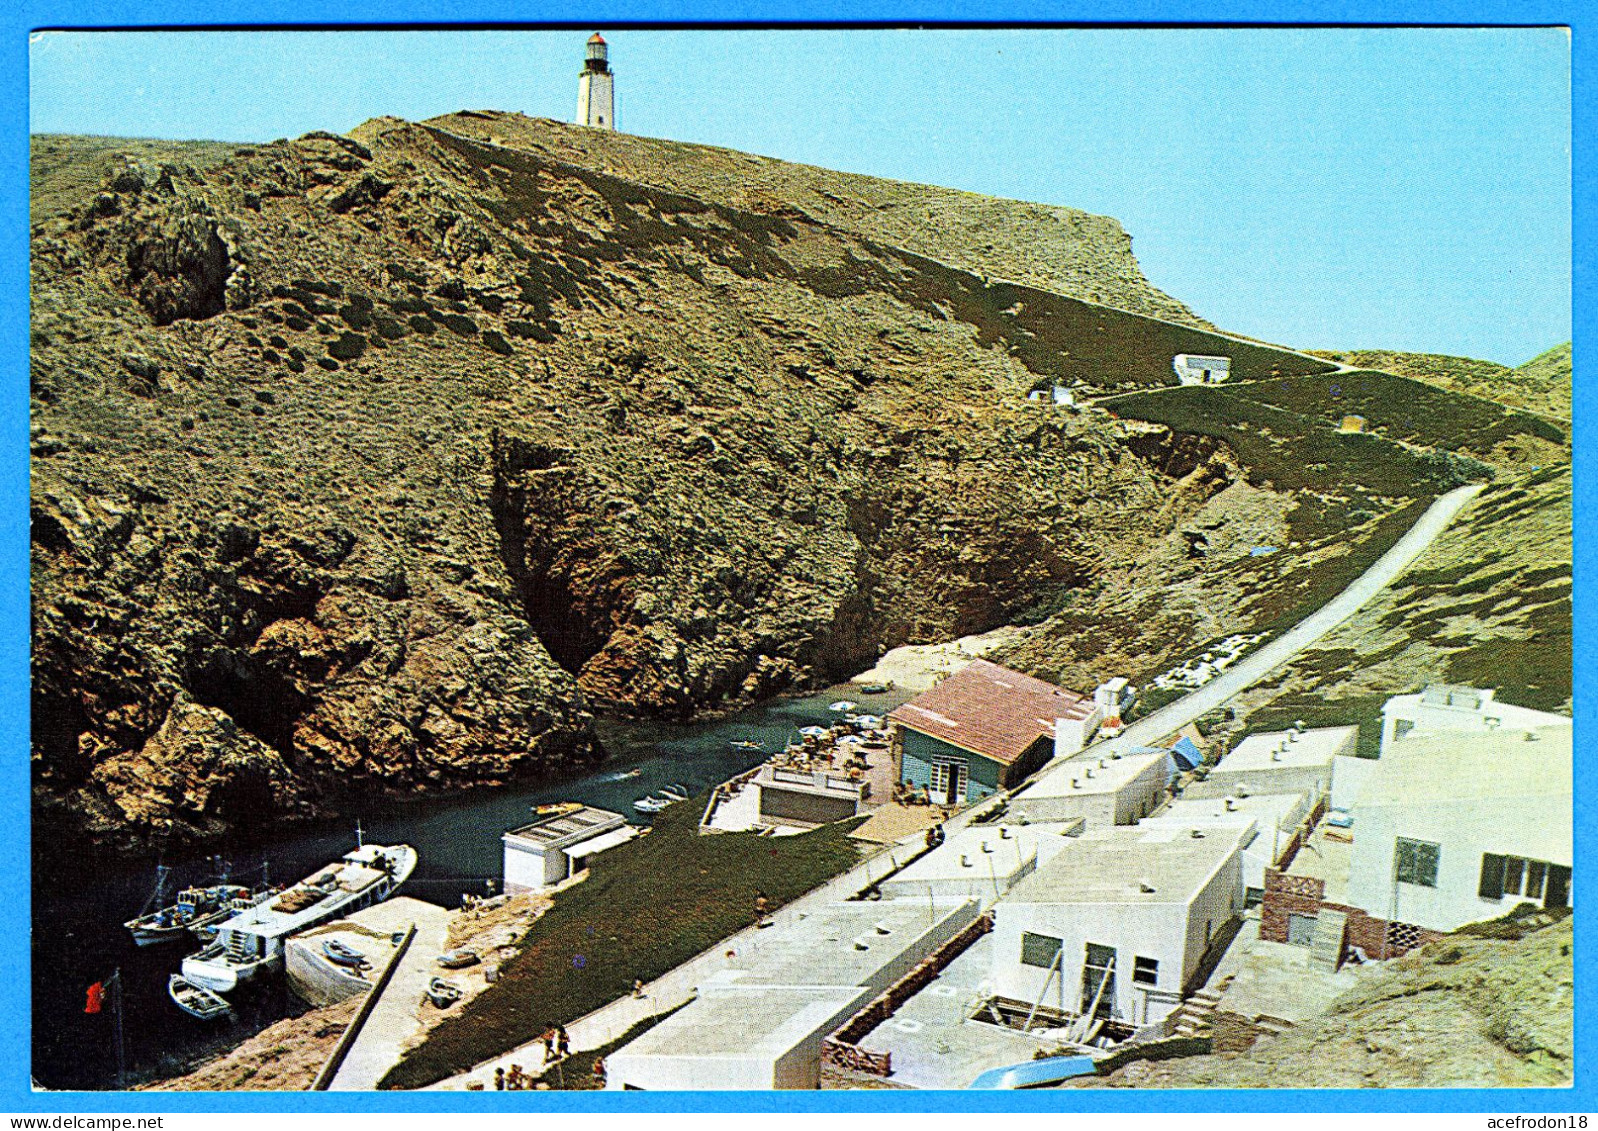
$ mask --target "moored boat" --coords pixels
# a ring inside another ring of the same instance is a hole
[[[567,801],[542,804],[532,807],[536,816],[553,816],[577,811],[583,807],[582,803]]]
[[[674,783],[664,787],[660,791],[660,796],[673,803],[686,801],[690,795],[690,791],[686,785],[679,783]]]
[[[761,742],[749,739],[742,739],[740,740],[730,740],[728,744],[731,749],[754,751],[761,751],[765,748]]]
[[[411,846],[364,845],[278,895],[244,907],[218,925],[215,942],[184,959],[181,971],[187,980],[218,993],[227,993],[241,983],[282,967],[286,938],[386,899],[398,890],[416,867],[417,854]]]
[[[465,948],[459,948],[441,953],[437,960],[438,965],[448,969],[457,969],[474,965],[480,961],[479,955],[473,950]]]
[[[666,808],[671,802],[666,799],[652,796],[636,799],[633,805],[636,811],[647,813],[656,813]]]
[[[228,1002],[218,994],[185,978],[180,974],[172,974],[168,981],[169,996],[180,1009],[201,1020],[212,1020],[231,1014],[231,1008]]]
[[[250,888],[227,883],[225,870],[218,878],[218,882],[208,886],[191,886],[180,891],[173,904],[159,908],[171,869],[158,865],[156,887],[140,915],[124,924],[130,931],[137,945],[144,946],[182,939],[188,932],[201,930],[232,915],[234,900],[250,896]]]

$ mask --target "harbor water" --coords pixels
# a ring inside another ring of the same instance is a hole
[[[649,820],[632,803],[671,784],[687,785],[693,796],[753,766],[783,745],[799,726],[836,721],[827,705],[840,697],[858,701],[862,712],[883,713],[909,697],[900,692],[869,696],[845,685],[814,696],[779,700],[709,723],[677,724],[632,720],[601,720],[600,734],[609,758],[589,776],[536,786],[513,786],[417,801],[385,799],[354,807],[339,821],[297,826],[265,841],[212,846],[185,858],[169,858],[168,900],[181,886],[209,881],[213,872],[205,853],[222,852],[231,865],[234,883],[256,883],[264,860],[273,882],[294,883],[355,846],[357,820],[368,843],[409,843],[419,851],[419,865],[401,893],[453,908],[464,894],[497,893],[502,872],[502,833],[531,820],[530,807],[552,801],[576,801],[624,813],[637,824]],[[108,991],[100,1013],[85,1014],[87,988],[120,972],[124,1087],[171,1076],[236,1045],[275,1021],[305,1011],[279,975],[230,995],[236,1019],[202,1022],[181,1012],[167,996],[167,978],[199,944],[189,940],[138,948],[123,924],[139,912],[154,887],[155,857],[90,860],[55,846],[34,846],[31,954],[33,1076],[39,1086],[51,1089],[110,1089],[118,1087],[115,994]],[[761,742],[764,752],[731,747],[739,739]]]

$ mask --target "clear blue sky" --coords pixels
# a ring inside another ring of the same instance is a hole
[[[1570,336],[1570,150],[1569,41],[1562,30],[1418,30],[634,31],[605,29],[617,78],[617,118],[626,132],[703,142],[829,167],[1076,207],[1121,219],[1149,279],[1224,328],[1297,346],[1389,348],[1470,355],[1515,365]],[[498,108],[569,120],[586,31],[516,32],[50,33],[35,36],[30,50],[32,131],[262,141],[318,129],[343,131],[382,113],[415,119],[464,108]]]

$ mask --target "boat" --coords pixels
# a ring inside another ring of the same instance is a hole
[[[665,799],[652,796],[637,799],[633,804],[636,811],[647,813],[656,813],[667,807],[671,802]]]
[[[688,800],[691,793],[685,784],[675,783],[664,787],[660,791],[660,796],[674,803]]]
[[[569,801],[541,804],[533,807],[533,812],[539,816],[555,816],[577,811],[583,807],[582,803]]]
[[[459,986],[440,977],[435,977],[430,980],[426,993],[427,998],[438,1008],[445,1009],[461,999],[463,991]]]
[[[462,948],[446,951],[437,957],[437,964],[448,969],[455,969],[467,967],[477,964],[480,960],[479,956],[474,950]]]
[[[753,751],[764,751],[763,743],[758,741],[747,739],[731,740],[728,744],[731,749]]]
[[[357,969],[370,966],[370,963],[363,954],[335,939],[331,939],[323,941],[322,948],[323,954],[331,961],[338,965]]]
[[[884,683],[865,683],[860,689],[862,693],[870,695],[882,694],[886,693],[892,689],[892,682]]]
[[[169,976],[168,986],[169,996],[180,1009],[201,1020],[212,1020],[231,1014],[231,1008],[228,1002],[218,994],[202,986],[195,984],[179,974]]]
[[[1030,1088],[1048,1086],[1073,1077],[1094,1074],[1096,1070],[1094,1057],[1085,1055],[1069,1055],[1032,1060],[983,1072],[967,1087],[972,1090],[997,1090]]]
[[[144,946],[178,940],[191,931],[201,930],[233,915],[232,901],[251,895],[249,888],[226,883],[225,871],[219,877],[219,882],[213,885],[188,887],[178,892],[175,904],[151,910],[163,897],[171,869],[158,864],[156,886],[140,915],[124,924],[130,931],[137,945]]]
[[[859,705],[853,701],[845,700],[841,700],[830,703],[828,709],[835,713],[842,713],[854,710]]]
[[[361,845],[338,860],[277,895],[238,908],[234,915],[219,924],[214,942],[183,960],[181,971],[186,980],[219,993],[228,993],[241,983],[283,967],[285,942],[289,937],[387,899],[396,892],[416,868],[417,853],[410,845]]]

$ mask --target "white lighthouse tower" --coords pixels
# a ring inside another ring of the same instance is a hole
[[[578,103],[576,124],[614,130],[613,75],[608,65],[606,40],[596,32],[587,42],[584,68],[580,74]]]

